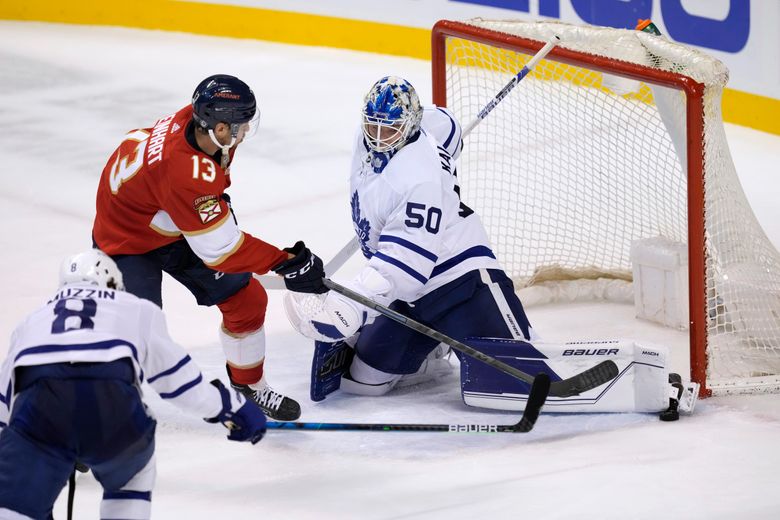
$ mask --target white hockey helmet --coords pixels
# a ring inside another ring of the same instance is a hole
[[[124,290],[122,274],[114,260],[99,249],[91,249],[66,258],[62,263],[60,268],[59,279],[60,286],[73,283],[86,283],[112,289]]]
[[[389,76],[381,79],[375,83],[365,97],[362,112],[363,123],[362,128],[364,136],[369,147],[375,152],[387,152],[399,149],[412,137],[419,131],[423,113],[418,96],[413,86],[407,81],[399,77]]]
[[[360,310],[357,305],[341,297],[332,291],[322,294],[288,292],[284,295],[284,307],[288,318],[293,327],[304,336],[318,341],[329,342],[334,342],[348,338],[356,334],[366,319],[366,313]]]

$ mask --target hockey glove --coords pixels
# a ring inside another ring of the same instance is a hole
[[[325,275],[322,260],[311,252],[305,245],[303,241],[299,241],[291,248],[284,248],[283,250],[295,256],[280,263],[272,269],[277,274],[284,276],[286,289],[294,292],[313,293],[319,294],[329,291],[322,281]]]
[[[220,380],[216,379],[210,382],[217,388],[220,393],[223,408],[216,417],[204,419],[210,423],[222,423],[230,432],[227,438],[234,441],[250,441],[253,445],[260,441],[266,432],[266,417],[255,403],[247,401],[236,392],[235,399],[231,399],[229,391]],[[233,411],[233,401],[237,403],[237,410]]]

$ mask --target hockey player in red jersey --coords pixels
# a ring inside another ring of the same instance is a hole
[[[162,272],[166,272],[189,289],[201,305],[217,305],[224,317],[219,333],[227,361],[227,368],[232,385],[253,400],[272,418],[287,421],[299,418],[301,408],[296,401],[273,390],[264,378],[265,337],[263,328],[268,296],[259,282],[250,275],[272,271],[285,277],[285,284],[290,291],[319,293],[327,291],[322,282],[324,274],[321,260],[300,241],[290,248],[280,249],[241,230],[233,213],[225,189],[230,186],[230,165],[237,146],[254,132],[258,117],[255,97],[248,85],[231,75],[214,75],[203,80],[195,89],[191,105],[159,119],[152,127],[130,131],[105,165],[98,187],[93,237],[96,246],[114,258],[124,275],[127,291],[162,306],[161,290]]]

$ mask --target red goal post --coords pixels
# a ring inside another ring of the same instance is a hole
[[[729,74],[721,63],[699,52],[646,33],[548,22],[493,21],[477,19],[466,22],[439,21],[432,30],[433,103],[451,108],[464,125],[554,33],[561,35],[561,44],[475,129],[463,151],[475,148],[473,159],[463,158],[460,173],[465,202],[482,213],[500,260],[520,285],[531,283],[541,268],[551,264],[572,272],[594,268],[607,276],[631,279],[626,253],[631,241],[667,233],[679,242],[688,242],[688,291],[691,379],[700,383],[702,396],[710,394],[710,378],[719,378],[708,357],[735,359],[743,352],[756,365],[752,331],[727,341],[728,346],[714,351],[708,343],[722,328],[731,334],[736,325],[719,326],[728,320],[745,322],[747,305],[730,294],[745,290],[721,282],[723,267],[717,257],[723,248],[706,218],[718,218],[717,200],[706,200],[705,179],[727,177],[734,166],[721,168],[720,147],[727,147],[720,117],[720,94]],[[576,248],[594,252],[581,259],[568,256],[566,240],[554,244],[538,232],[532,240],[523,237],[550,221],[550,234],[561,232],[582,241]],[[615,229],[607,217],[602,227],[589,212],[625,206],[629,206],[613,217],[636,225],[634,230]],[[735,388],[730,381],[780,373],[772,358],[769,367],[724,377],[726,390]],[[583,198],[577,180],[592,163],[600,176],[612,178],[601,186],[595,177],[580,181],[592,192]],[[639,175],[641,183],[658,177],[658,185],[633,187],[613,194],[611,185],[635,186]],[[769,323],[771,349],[780,344],[777,323]],[[545,249],[545,258],[522,264],[529,251]],[[529,202],[566,200],[551,214],[545,212],[544,204]],[[573,187],[564,192],[551,181],[548,188],[538,188],[552,177]],[[679,106],[665,112],[660,108],[663,95]],[[663,210],[641,210],[654,197]],[[666,199],[679,199],[679,207],[666,209]],[[652,119],[651,130],[640,128],[639,122]],[[531,151],[544,146],[548,150],[537,156]],[[707,171],[705,159],[711,155],[713,164]],[[513,198],[513,192],[522,192],[527,198]],[[615,246],[615,255],[600,253]],[[537,87],[525,85],[533,77]],[[572,144],[584,135],[584,144]],[[569,220],[560,216],[572,210]],[[536,146],[538,141],[557,144]],[[660,165],[649,164],[658,156]],[[716,100],[704,99],[710,92]],[[774,306],[778,295],[770,295]]]

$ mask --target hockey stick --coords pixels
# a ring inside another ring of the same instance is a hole
[[[386,423],[328,423],[306,422],[269,422],[265,425],[268,429],[287,430],[332,431],[395,431],[418,432],[484,433],[529,433],[533,428],[550,390],[550,379],[547,374],[541,373],[534,378],[522,418],[515,424],[502,425],[480,424],[408,424]]]
[[[360,245],[356,237],[353,237],[349,242],[342,247],[337,253],[324,267],[326,276],[330,276],[334,273],[359,249]],[[268,274],[269,275],[255,276],[260,282],[266,290],[282,290],[286,289],[284,282],[284,278],[278,275]]]
[[[554,34],[548,41],[529,61],[496,95],[478,114],[476,119],[467,125],[462,132],[462,136],[465,137],[500,103],[503,98],[507,96],[522,79],[560,42],[560,37]]]
[[[496,95],[478,114],[476,118],[463,129],[461,139],[467,137],[471,132],[514,88],[560,41],[560,37],[553,35],[548,41],[510,81]],[[330,276],[342,266],[359,248],[359,242],[357,237],[353,237],[334,257],[325,267],[326,275]],[[270,275],[264,275],[258,278],[265,288],[273,290],[285,288],[283,278]]]
[[[454,349],[482,362],[498,370],[529,384],[533,383],[534,377],[522,371],[429,327],[328,279],[324,278],[324,283],[328,288],[358,303],[374,310],[398,323],[449,346]],[[551,383],[550,394],[556,397],[570,397],[595,388],[615,378],[618,374],[618,367],[612,360],[606,360],[587,370],[569,378]]]

